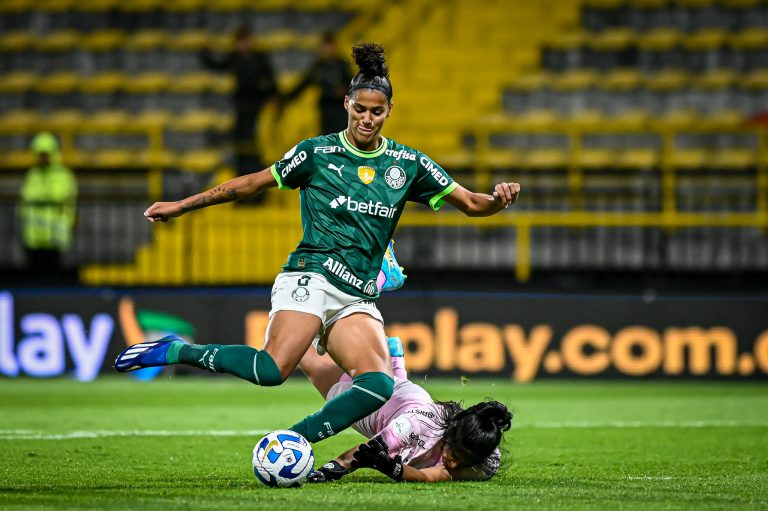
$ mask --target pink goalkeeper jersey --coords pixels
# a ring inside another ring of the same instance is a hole
[[[439,445],[443,431],[439,418],[440,408],[423,388],[409,381],[396,377],[393,395],[378,411],[351,425],[354,429],[368,438],[379,434],[389,447],[390,456],[400,455],[404,463],[415,468],[424,468],[442,465],[442,449]]]

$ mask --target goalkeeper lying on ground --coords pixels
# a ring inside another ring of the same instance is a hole
[[[504,405],[495,401],[481,402],[465,410],[458,403],[434,401],[424,389],[408,380],[404,365],[402,344],[397,337],[389,338],[389,344],[395,382],[393,395],[380,409],[352,425],[355,430],[370,439],[367,443],[350,449],[311,474],[309,482],[325,482],[339,479],[357,468],[373,468],[397,481],[415,481],[430,482],[460,480],[486,480],[498,471],[501,456],[498,447],[504,432],[510,428],[512,416]],[[352,387],[353,381],[327,356],[323,356],[310,349],[300,362],[300,367],[325,399],[329,400]],[[390,243],[379,279],[381,291],[395,290],[403,285],[404,277],[396,261]]]

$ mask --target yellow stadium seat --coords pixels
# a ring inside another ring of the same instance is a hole
[[[660,161],[660,155],[658,150],[651,148],[633,148],[620,151],[616,154],[615,166],[619,168],[632,169],[637,169],[657,167]]]
[[[639,87],[642,77],[638,70],[632,69],[620,68],[607,73],[596,81],[596,86],[601,89],[611,91],[622,91],[631,90]]]
[[[233,76],[229,75],[214,75],[209,77],[210,83],[210,88],[213,93],[219,95],[227,95],[231,94],[234,89],[235,85],[235,81]]]
[[[148,72],[133,76],[125,82],[124,87],[125,91],[132,94],[154,94],[166,90],[171,82],[171,78],[166,73],[158,72]]]
[[[689,75],[685,72],[681,70],[665,70],[645,79],[645,86],[651,90],[658,91],[670,91],[683,89],[688,83],[690,79]]]
[[[30,72],[19,71],[0,76],[0,94],[5,94],[22,93],[30,90],[35,87],[39,78],[37,74]]]
[[[33,33],[26,31],[12,31],[7,33],[0,35],[0,51],[9,53],[20,52],[33,46],[38,38]]]
[[[712,6],[716,2],[713,0],[676,0],[681,6],[697,8]]]
[[[677,110],[671,110],[664,113],[655,119],[655,123],[658,128],[664,130],[680,130],[696,126],[700,119],[696,111],[688,109],[681,109]]]
[[[174,35],[174,36],[167,39],[168,48],[174,51],[185,52],[197,52],[211,43],[210,36],[206,31],[200,30],[187,30]]]
[[[130,50],[135,51],[149,51],[167,44],[168,35],[165,31],[152,29],[153,30],[140,30],[125,38],[125,47]]]
[[[119,90],[125,83],[126,78],[121,72],[107,71],[88,77],[83,77],[78,84],[81,91],[85,93],[94,94],[104,94],[113,93]]]
[[[707,90],[721,90],[731,86],[734,82],[736,77],[734,72],[729,70],[718,70],[701,75],[694,76],[690,86],[698,89]]]
[[[104,132],[111,133],[116,133],[127,127],[130,119],[126,112],[121,110],[105,110],[96,113],[84,120],[83,127],[88,131],[94,133]]]
[[[126,12],[150,12],[160,8],[167,3],[165,0],[132,0],[129,2],[122,2],[119,9]]]
[[[601,126],[606,122],[606,118],[602,111],[598,110],[582,110],[572,115],[568,122],[569,125],[583,130],[587,130],[591,128],[596,128]]]
[[[662,51],[670,50],[676,46],[680,41],[682,37],[682,33],[678,30],[670,28],[656,28],[658,29],[653,29],[638,38],[637,43],[639,48],[647,50]]]
[[[142,167],[146,165],[146,159],[145,152],[140,150],[116,149],[105,149],[107,150],[95,151],[88,158],[87,163],[91,166],[98,168],[105,168],[109,169],[120,168],[131,168]]]
[[[629,0],[628,4],[631,8],[638,9],[657,9],[665,7],[669,3],[665,0]]]
[[[77,32],[73,30],[61,30],[49,33],[44,36],[35,39],[35,45],[38,50],[46,52],[63,52],[78,47],[80,43],[81,35]]]
[[[729,9],[744,9],[757,7],[760,4],[761,0],[720,0],[723,5]]]
[[[3,168],[12,168],[16,169],[21,168],[28,168],[35,164],[35,155],[27,150],[13,150],[9,151],[4,151],[3,156],[0,161]]]
[[[0,116],[0,132],[5,133],[30,133],[38,128],[40,124],[40,119],[37,111],[33,110],[10,110]]]
[[[57,72],[40,79],[37,84],[36,87],[38,91],[44,94],[61,94],[71,92],[80,85],[80,75],[73,72]]]
[[[757,154],[756,150],[731,148],[717,151],[712,155],[708,162],[709,167],[715,169],[736,170],[755,166],[757,162]]]
[[[193,110],[185,113],[174,119],[170,127],[175,131],[186,132],[196,132],[203,131],[214,128],[219,121],[219,117],[217,112],[210,110]]]
[[[630,109],[618,113],[608,119],[605,126],[618,131],[642,131],[646,129],[651,119],[651,115],[647,110],[639,109]]]
[[[622,0],[584,0],[582,3],[585,7],[589,7],[603,9],[612,9],[620,7],[625,2]]]
[[[704,167],[711,157],[710,151],[702,148],[678,148],[672,153],[671,162],[675,168],[682,170],[696,170]]]
[[[161,128],[166,126],[172,121],[173,117],[170,112],[163,110],[145,110],[134,116],[130,119],[132,124],[146,128],[160,127]]]
[[[104,52],[113,50],[124,45],[126,37],[122,31],[114,29],[100,29],[83,36],[80,43],[83,48],[89,51],[98,52]]]
[[[212,87],[214,80],[214,75],[206,72],[199,71],[190,73],[183,75],[174,77],[168,84],[168,90],[173,93],[184,94],[201,93],[208,90]]]
[[[552,89],[563,91],[570,91],[583,90],[587,89],[595,84],[597,80],[597,74],[591,70],[581,69],[568,71],[559,75],[555,76],[551,83]]]
[[[768,47],[768,28],[760,27],[753,27],[734,34],[729,39],[729,44],[734,48],[741,50],[753,50]]]
[[[710,28],[701,30],[693,34],[689,35],[682,40],[684,46],[689,49],[694,50],[703,50],[716,49],[722,46],[726,39],[727,33],[721,29],[714,29]]]
[[[35,8],[48,13],[61,13],[73,10],[78,2],[78,0],[40,0],[35,3]]]
[[[570,32],[566,32],[554,35],[552,38],[548,39],[546,45],[551,48],[561,50],[576,49],[587,43],[589,37],[586,33],[579,31],[572,31]]]
[[[168,0],[163,4],[163,8],[168,11],[174,13],[181,13],[198,11],[204,9],[208,3],[204,0]]]
[[[631,30],[623,28],[612,28],[588,38],[587,43],[594,49],[602,51],[614,51],[623,49],[629,46],[635,40],[635,34]]]
[[[222,165],[224,160],[221,151],[212,149],[194,150],[183,154],[178,157],[176,164],[179,168],[195,172],[204,172],[213,171]]]
[[[478,163],[486,167],[494,169],[504,169],[518,166],[522,163],[523,157],[520,151],[509,149],[492,149],[479,156],[480,161]]]
[[[523,155],[521,163],[523,167],[534,169],[559,168],[567,166],[568,158],[568,154],[565,150],[550,148],[552,149],[537,149],[526,151]]]
[[[2,2],[0,2],[0,14],[6,14],[17,13],[26,11],[30,10],[34,7],[37,6],[38,2],[31,0],[5,0]]]
[[[519,129],[540,130],[550,128],[554,126],[561,120],[554,111],[547,109],[538,109],[536,110],[530,110],[514,118],[514,125]]]
[[[52,132],[71,131],[80,125],[83,121],[83,115],[79,110],[71,109],[65,109],[52,112],[44,116],[43,121],[47,129],[51,130]]]
[[[739,82],[742,87],[750,89],[768,89],[768,69],[760,69],[762,70],[757,70],[743,77]]]
[[[106,12],[119,6],[122,2],[119,0],[89,0],[84,2],[78,2],[76,6],[77,10],[84,12]]]
[[[698,121],[698,125],[710,130],[725,130],[738,128],[744,124],[744,116],[739,110],[722,110],[713,113]]]
[[[612,166],[615,161],[615,155],[613,150],[601,148],[591,148],[589,149],[583,149],[578,152],[576,156],[576,161],[581,168],[589,169],[606,168]]]

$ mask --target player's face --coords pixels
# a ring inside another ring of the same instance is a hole
[[[379,146],[380,134],[385,121],[391,113],[392,104],[382,92],[369,89],[359,89],[354,97],[345,96],[344,106],[348,113],[348,123],[347,134],[359,149],[368,150],[374,149]]]

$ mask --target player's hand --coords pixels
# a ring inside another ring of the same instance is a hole
[[[147,220],[152,223],[159,221],[166,222],[171,218],[181,216],[184,212],[179,203],[177,202],[156,202],[145,211],[144,215]]]
[[[493,196],[494,200],[506,208],[508,207],[516,201],[520,192],[520,185],[514,182],[510,183],[504,182],[496,185],[494,189]]]
[[[354,459],[352,462],[352,468],[372,468],[386,475],[396,481],[401,481],[403,477],[403,466],[401,458],[399,455],[393,458],[388,455],[388,449],[386,445],[380,437],[374,437],[365,444],[361,444],[358,449],[354,454]]]
[[[321,483],[335,481],[340,479],[351,472],[350,469],[343,466],[335,460],[332,460],[311,473],[306,480],[311,483]]]

